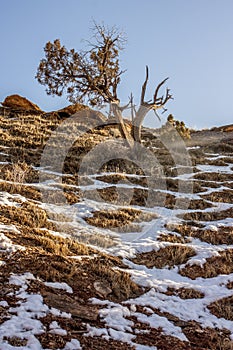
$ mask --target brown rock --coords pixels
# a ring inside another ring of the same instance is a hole
[[[225,132],[233,132],[233,125],[228,125],[230,126],[226,126],[223,130]]]
[[[23,97],[19,95],[15,94],[13,95],[7,96],[3,102],[2,103],[1,102],[2,106],[14,109],[24,110],[28,110],[41,111],[41,109],[35,104],[24,97]]]
[[[89,108],[89,107],[82,104],[76,103],[77,104],[73,104],[58,110],[57,113],[58,113],[60,117],[68,117],[80,111],[84,110],[88,110]]]
[[[96,125],[96,123],[102,125],[106,122],[107,119],[101,112],[90,109],[88,106],[82,104],[76,103],[77,104],[70,105],[64,108],[57,111],[55,112],[62,118],[67,118],[71,116],[76,114],[78,118],[78,121],[82,124],[88,125],[88,124],[92,125]]]

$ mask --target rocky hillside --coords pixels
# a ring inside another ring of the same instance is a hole
[[[74,110],[63,110],[47,113],[37,109],[23,109],[8,104],[0,108],[0,305],[0,349],[49,349],[76,350],[105,349],[168,350],[172,349],[219,350],[233,350],[233,133],[232,126],[192,132],[190,139],[184,141],[175,133],[167,135],[159,130],[143,129],[143,146],[135,159],[122,141],[118,127],[113,123],[106,125],[106,119],[99,113],[94,114],[84,107],[84,112],[74,124],[66,124]],[[56,164],[68,144],[61,170]]]

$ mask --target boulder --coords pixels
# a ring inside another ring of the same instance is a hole
[[[7,107],[12,109],[23,110],[28,110],[41,111],[41,110],[37,105],[30,101],[26,98],[16,94],[8,96],[7,96],[3,102],[1,103],[3,107]]]
[[[70,105],[62,109],[56,111],[60,118],[67,118],[77,113],[78,119],[81,124],[90,125],[88,124],[93,125],[97,124],[95,122],[102,124],[106,122],[107,118],[100,112],[92,109],[87,106],[82,104],[76,103],[77,104]]]
[[[225,126],[223,130],[225,132],[233,132],[233,125],[227,125],[229,126]]]
[[[56,111],[59,115],[60,117],[65,118],[70,116],[80,111],[84,110],[88,110],[89,108],[88,106],[78,103],[74,104],[73,104],[66,107],[58,110]]]

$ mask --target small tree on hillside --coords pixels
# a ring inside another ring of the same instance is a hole
[[[133,99],[131,96],[129,104],[125,106],[121,106],[118,96],[118,87],[121,80],[121,75],[125,72],[120,68],[119,59],[119,52],[124,49],[125,39],[118,29],[114,28],[109,29],[102,25],[95,24],[93,30],[93,41],[89,43],[89,50],[82,51],[77,52],[73,49],[69,50],[62,46],[59,39],[47,43],[44,49],[45,57],[41,60],[37,71],[36,78],[40,84],[45,85],[47,94],[60,96],[67,93],[68,100],[73,103],[88,103],[93,107],[100,107],[107,103],[111,106],[110,114],[118,121],[121,127],[121,132],[128,142],[133,147],[134,141],[141,142],[141,128],[144,119],[149,110],[154,110],[155,114],[159,108],[164,108],[165,104],[173,97],[167,88],[164,96],[159,96],[159,90],[164,85],[168,78],[165,79],[157,85],[152,100],[146,101],[145,96],[149,75],[148,67],[146,67],[146,77],[142,86],[140,102],[138,110],[136,110],[133,104]],[[122,114],[125,108],[131,108],[133,123],[132,135],[130,135],[126,127]]]

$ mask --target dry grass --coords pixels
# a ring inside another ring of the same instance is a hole
[[[35,248],[29,248],[24,252],[19,253],[13,255],[7,262],[7,271],[10,267],[11,272],[16,273],[23,273],[26,271],[30,271],[34,276],[39,278],[43,281],[52,282],[65,282],[72,286],[76,277],[77,279],[77,270],[76,263],[70,259],[62,255],[55,255],[53,254],[40,252],[40,250]]]
[[[203,328],[195,322],[189,322],[186,327],[183,328],[183,332],[190,342],[191,346],[190,350],[192,349],[209,350],[233,350],[233,343],[230,337],[230,332],[225,329],[215,329],[207,327]]]
[[[112,265],[106,259],[104,264],[100,259],[95,259],[90,262],[90,267],[93,271],[97,278],[101,277],[101,279],[107,281],[111,287],[112,290],[115,297],[119,299],[123,299],[125,300],[130,298],[135,297],[141,294],[142,290],[136,283],[132,281],[129,274],[123,271],[119,270],[112,269]]]
[[[230,296],[216,301],[210,304],[208,307],[211,312],[211,313],[220,318],[224,318],[228,320],[233,321],[233,296]]]
[[[92,234],[83,234],[81,233],[80,235],[76,237],[77,241],[82,243],[104,248],[109,248],[117,245],[117,243],[115,239],[110,237],[109,235],[105,235],[96,233]]]
[[[37,205],[32,202],[27,201],[18,206],[6,206],[0,205],[1,212],[0,216],[4,223],[4,217],[9,222],[18,226],[25,226],[33,228],[44,228],[53,229],[54,227],[52,223],[48,219],[47,213],[41,208]]]
[[[189,221],[198,221],[196,222],[203,221],[212,221],[223,220],[225,219],[233,216],[233,209],[231,206],[231,208],[220,211],[219,210],[215,210],[208,212],[197,211],[195,212],[188,212],[183,215],[182,216],[183,219]]]
[[[214,202],[218,202],[231,203],[229,204],[233,203],[233,190],[220,190],[222,191],[213,192],[209,194],[203,195],[201,195],[201,197],[209,201]]]
[[[214,205],[213,204],[202,199],[196,199],[194,200],[190,200],[188,207],[188,209],[195,210],[204,210],[208,208],[214,207]]]
[[[146,292],[132,281],[129,274],[117,268],[126,268],[121,259],[100,253],[85,244],[91,244],[106,248],[116,244],[116,240],[107,235],[90,234],[77,237],[79,241],[54,235],[47,230],[55,227],[49,219],[47,213],[31,200],[22,204],[19,200],[17,207],[0,206],[0,218],[3,223],[15,224],[20,233],[11,231],[4,233],[16,244],[24,245],[26,250],[2,257],[7,263],[1,267],[1,274],[7,282],[10,273],[23,273],[29,270],[37,279],[29,287],[28,292],[46,294],[43,281],[66,282],[72,287],[74,292],[70,298],[84,305],[88,304],[88,299],[94,297],[101,298],[94,286],[96,282],[109,287],[110,293],[104,298],[118,303]],[[0,132],[1,144],[7,146],[6,150],[7,156],[3,156],[2,160],[12,162],[6,165],[0,165],[0,178],[7,181],[0,183],[0,190],[22,195],[28,199],[40,200],[41,196],[37,189],[24,183],[38,181],[38,175],[29,164],[39,165],[43,148],[51,133],[61,121],[56,113],[28,115],[29,114],[6,112],[6,116],[0,116]],[[233,244],[232,227],[219,227],[217,231],[203,229],[199,221],[222,219],[232,215],[232,209],[220,212],[202,213],[203,209],[212,206],[206,201],[232,203],[232,191],[216,191],[209,195],[205,195],[199,200],[192,200],[189,204],[189,209],[196,209],[198,213],[188,213],[184,219],[192,220],[199,229],[195,230],[188,223],[171,228],[178,234],[162,234],[157,238],[161,242],[171,243],[158,251],[138,254],[133,262],[144,264],[148,267],[169,268],[187,263],[190,257],[194,256],[195,252],[189,244],[193,236],[211,244]],[[198,323],[193,321],[185,322],[172,315],[154,310],[157,314],[165,317],[176,326],[181,327],[189,342],[183,342],[174,337],[163,335],[161,329],[153,329],[135,319],[135,325],[139,330],[148,330],[148,333],[135,332],[137,343],[157,347],[166,350],[194,349],[233,350],[229,331],[201,327]],[[148,189],[147,179],[134,163],[123,160],[128,150],[123,150],[119,157],[103,165],[101,171],[115,171],[142,175],[134,178],[123,174],[101,176],[97,179],[112,185],[108,188],[97,191],[103,201],[117,203],[121,201],[121,205],[147,205]],[[117,131],[107,127],[84,134],[77,140],[67,154],[63,172],[75,175],[63,178],[63,183],[60,188],[69,204],[77,203],[81,197],[81,193],[73,190],[69,185],[79,185],[77,175],[81,159],[88,151],[111,135],[116,136]],[[107,341],[99,337],[82,337],[85,324],[73,316],[70,320],[59,318],[59,322],[68,333],[67,337],[53,335],[48,332],[51,319],[44,320],[47,331],[38,337],[43,347],[63,348],[68,337],[78,337],[82,346],[86,349],[130,349],[130,345],[117,342]],[[140,221],[155,219],[156,215],[129,208],[123,208],[118,210],[94,212],[92,217],[85,219],[92,225],[104,228],[118,229],[124,232],[141,230]],[[209,258],[203,267],[187,265],[181,269],[180,273],[191,278],[204,277],[206,278],[233,272],[232,260],[233,250],[229,249],[221,253],[219,257]],[[223,181],[228,188],[232,187],[230,175],[213,173],[199,173],[194,176],[193,193],[203,192],[207,186],[218,188],[218,181]],[[162,144],[161,149],[155,151],[159,161],[163,166],[167,190],[178,191],[179,181],[168,177],[176,176],[176,169],[170,169],[176,164]],[[217,301],[208,306],[210,310],[216,316],[232,320],[232,296]],[[189,288],[168,288],[166,295],[175,295],[183,299],[204,298],[202,292]],[[176,201],[176,196],[169,194],[163,197],[155,184],[153,202],[172,209]],[[59,225],[63,233],[67,232],[72,236],[72,228],[67,217],[55,214],[54,219],[60,221]],[[144,189],[132,188],[132,195],[129,203],[129,192],[114,186],[119,183],[142,185]],[[26,346],[24,339],[13,337],[6,339],[13,347]],[[204,152],[193,150],[199,154],[193,157],[193,162],[206,163]],[[66,291],[56,291],[56,295],[60,295],[60,299],[65,298]],[[92,180],[86,178],[82,185],[93,184]],[[97,320],[93,325],[102,328],[104,324]],[[7,297],[10,306],[18,302]],[[228,160],[223,159],[215,164],[222,165]],[[232,290],[233,282],[228,282],[227,287]],[[223,151],[232,149],[222,144]],[[69,140],[69,132],[75,132],[75,128],[66,133]],[[100,160],[92,158],[94,165]],[[158,143],[158,140],[152,140],[151,144]],[[115,152],[110,146],[109,153]],[[81,259],[72,258],[82,255]]]
[[[194,177],[195,179],[207,181],[220,182],[231,181],[231,174],[218,173],[214,172],[210,172],[204,173],[200,172],[194,175]]]
[[[206,278],[210,278],[218,276],[220,274],[225,274],[227,275],[233,272],[233,263],[232,265],[233,257],[233,249],[228,249],[219,253],[219,256],[214,256],[206,259],[206,262],[202,267],[197,265],[191,265],[193,266],[188,265],[183,268],[179,271],[182,276],[184,276],[188,277],[192,279],[195,279],[199,277]]]
[[[124,183],[124,182],[142,186],[145,187],[147,187],[148,186],[147,179],[145,176],[135,177],[128,176],[125,174],[111,174],[107,175],[104,175],[96,177],[97,180],[112,184]]]
[[[15,337],[3,337],[3,341],[7,341],[9,345],[10,344],[13,347],[26,347],[28,341],[27,339],[23,339],[18,337],[13,336]]]
[[[184,244],[189,242],[190,240],[187,238],[183,237],[179,235],[171,234],[162,233],[160,236],[158,236],[157,240],[161,242],[162,242],[179,243]]]
[[[5,180],[8,181],[16,183],[20,185],[26,182],[31,183],[37,181],[38,181],[38,172],[25,162],[18,162],[16,163],[3,165],[0,169],[0,177]]]
[[[179,288],[177,289],[169,287],[167,290],[166,295],[177,296],[181,298],[182,299],[193,299],[204,298],[205,294],[197,290],[189,288]]]
[[[29,165],[25,162],[18,162],[11,164],[7,164],[0,166],[0,178],[5,181],[0,182],[0,190],[8,192],[14,194],[20,194],[25,197],[30,199],[37,200],[41,200],[41,196],[40,191],[25,183],[30,183],[38,181],[38,175],[36,171]]]
[[[39,201],[37,200],[41,200],[41,194],[39,190],[29,185],[20,185],[12,183],[4,182],[0,182],[0,191],[7,192],[8,192],[12,194],[19,194],[28,199]]]
[[[218,227],[217,231],[215,230],[208,229],[202,228],[201,229],[184,224],[177,224],[168,226],[166,227],[182,236],[181,240],[184,239],[185,241],[189,241],[191,237],[197,238],[204,242],[206,242],[215,245],[224,244],[229,245],[233,244],[233,227],[229,226],[222,226]],[[167,239],[169,242],[169,238],[172,242],[174,235],[170,234],[166,235],[165,234],[164,242]],[[163,235],[159,237],[159,241],[160,240]],[[180,236],[176,236],[174,237],[178,237],[178,241]]]
[[[227,288],[232,289],[233,289],[233,281],[230,281],[229,283],[228,281]]]
[[[39,114],[29,115],[26,113],[12,113],[8,111],[5,116],[0,116],[0,132],[1,144],[11,148],[11,159],[13,163],[28,161],[31,164],[38,164],[43,146],[48,139],[54,129],[60,122],[59,118],[54,114],[45,114],[41,113]]]
[[[233,227],[219,227],[217,231],[214,231],[209,229],[205,229],[195,230],[191,232],[191,236],[198,238],[203,241],[214,245],[224,244],[228,245],[232,245],[233,243]]]
[[[108,296],[108,299],[118,302],[137,296],[143,293],[142,288],[136,285],[131,279],[129,274],[120,270],[116,270],[115,267],[126,267],[119,258],[109,256],[101,253],[98,257],[90,259],[84,258],[80,261],[61,254],[49,253],[37,248],[29,248],[25,251],[16,253],[7,258],[7,264],[3,266],[2,271],[6,277],[10,272],[19,274],[29,270],[34,276],[39,278],[43,281],[54,282],[66,282],[74,291],[74,295],[87,302],[90,297],[99,297],[99,295],[94,287],[94,283],[97,281],[110,286],[111,292]]]
[[[77,203],[80,202],[80,195],[77,193],[73,191],[69,190],[65,190],[64,193],[64,195],[68,203],[68,204],[72,205]]]
[[[138,188],[130,187],[132,188],[123,187],[110,186],[101,189],[84,191],[82,195],[86,198],[97,201],[102,201],[117,205],[145,206],[149,207],[160,206],[172,209],[176,203],[176,198],[174,195],[168,194],[158,191],[150,191],[147,189]]]
[[[142,211],[130,208],[121,208],[123,209],[108,211],[98,211],[94,212],[92,217],[88,217],[84,219],[91,225],[103,228],[121,228],[133,222],[149,221],[153,219],[158,217],[156,214],[152,213],[143,213]]]
[[[175,192],[178,192],[179,188],[179,186],[183,188],[186,188],[187,184],[186,185],[185,181],[181,180],[178,181],[177,179],[169,178],[165,178],[166,182],[166,186],[167,190]],[[194,193],[198,193],[203,192],[206,190],[198,183],[200,182],[191,182],[190,180],[190,184],[192,185],[192,192]],[[190,189],[190,185],[189,184],[188,190]]]
[[[175,245],[171,245],[161,248],[157,251],[152,251],[144,253],[140,253],[136,255],[136,256],[132,261],[137,264],[144,265],[150,268],[156,267],[157,268],[162,268],[167,267],[171,268],[177,265],[181,265],[186,263],[189,259],[191,257],[195,255],[195,251],[192,247],[181,245],[173,244]]]
[[[207,327],[205,328],[195,321],[184,321],[173,315],[167,312],[162,312],[158,309],[150,307],[154,313],[166,318],[176,326],[182,328],[182,332],[184,333],[188,340],[183,342],[179,341],[174,337],[165,335],[161,328],[153,329],[148,324],[138,321],[136,317],[129,317],[130,320],[134,322],[135,326],[132,327],[137,329],[137,336],[135,340],[138,343],[149,346],[153,345],[158,347],[158,349],[168,350],[172,349],[177,350],[229,350],[233,350],[233,343],[230,337],[230,331],[226,329],[215,329]],[[148,315],[149,316],[142,306],[137,306],[137,312]]]
[[[131,203],[131,198],[133,194],[134,190],[130,190],[121,188],[119,192],[116,186],[110,186],[105,188],[94,190],[83,191],[83,197],[87,199],[94,200],[98,202],[102,202],[102,200],[105,204],[106,202],[117,205],[130,205]]]
[[[86,255],[93,254],[94,250],[83,244],[69,238],[64,238],[60,236],[52,234],[44,229],[36,229],[28,227],[23,227],[22,233],[18,234],[14,232],[6,232],[5,235],[11,239],[14,243],[28,247],[32,247],[30,248],[36,247],[42,251],[57,255],[67,256],[80,255]]]

